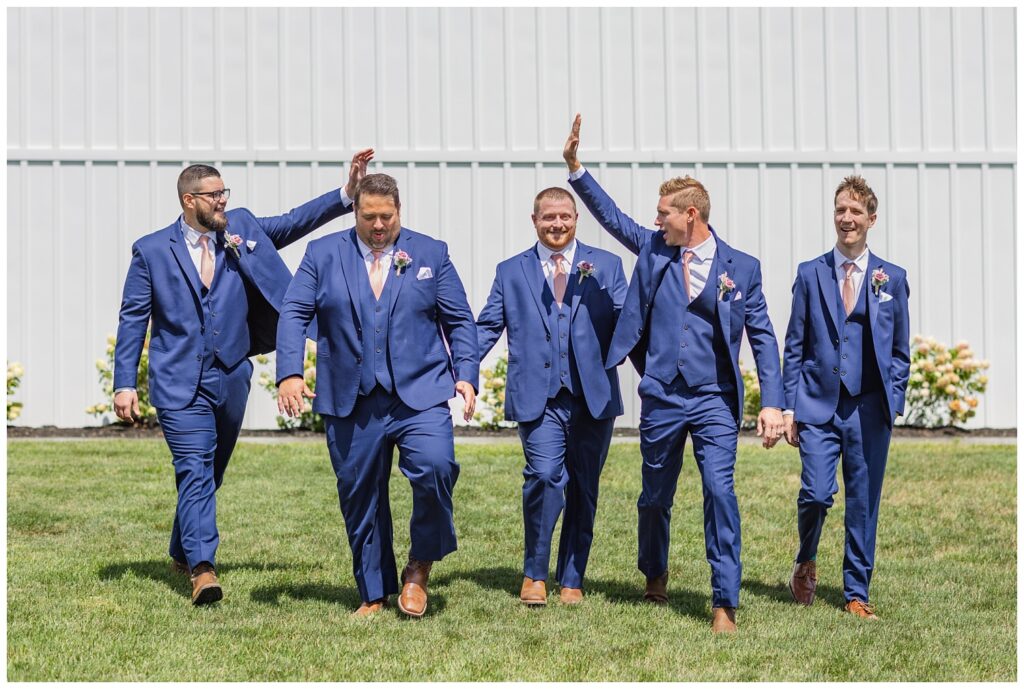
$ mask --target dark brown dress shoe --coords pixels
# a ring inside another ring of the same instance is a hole
[[[521,589],[520,598],[521,602],[530,606],[541,606],[546,605],[547,600],[546,585],[544,580],[534,580],[528,577],[524,577]]]
[[[879,619],[875,613],[873,606],[857,599],[853,599],[844,606],[845,611],[863,619],[874,620]]]
[[[375,601],[363,602],[357,610],[352,613],[352,617],[368,617],[380,612],[383,608],[387,606],[387,597]]]
[[[223,591],[218,581],[213,567],[208,563],[199,563],[192,572],[191,579],[193,587],[192,596],[192,603],[197,606],[210,604],[219,601],[223,598]]]
[[[562,587],[560,591],[560,603],[568,605],[573,605],[582,603],[584,595],[581,588]]]
[[[404,613],[413,617],[422,617],[427,607],[427,584],[432,564],[432,561],[421,561],[410,557],[407,565],[403,572],[402,577],[403,588],[398,599],[398,607]]]
[[[735,608],[724,607],[713,608],[712,632],[716,634],[723,633],[733,633],[737,631],[735,620]]]
[[[643,598],[647,601],[660,605],[664,605],[668,604],[667,589],[668,570],[658,577],[647,579],[646,588]]]
[[[177,574],[183,574],[187,576],[191,577],[191,570],[186,562],[172,559],[171,566],[172,571]]]
[[[789,584],[790,590],[793,597],[796,602],[806,606],[812,605],[814,601],[816,588],[816,562],[812,560],[801,563],[795,563]]]

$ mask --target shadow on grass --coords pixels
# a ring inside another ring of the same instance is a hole
[[[491,590],[518,601],[523,575],[521,570],[510,567],[492,567],[444,574],[432,580],[438,586],[445,585],[455,580],[471,581],[482,588]],[[601,595],[611,603],[641,606],[652,606],[643,599],[643,581],[638,577],[636,581],[625,581],[617,579],[586,579],[584,586],[585,593]],[[670,582],[668,607],[676,613],[702,619],[709,617],[710,592],[700,593],[674,586]],[[557,583],[552,576],[548,581],[548,591],[557,595],[558,587]]]
[[[170,559],[160,559],[113,564],[102,567],[99,571],[100,579],[106,581],[119,580],[130,574],[139,578],[147,578],[166,585],[173,591],[187,598],[191,597],[192,586],[189,579],[186,575],[172,570]],[[218,565],[216,570],[219,577],[229,572],[239,570],[246,570],[267,571],[284,569],[284,565],[252,562],[224,563]]]
[[[747,591],[754,595],[773,599],[780,602],[797,606],[788,587],[788,582],[767,583],[762,581],[757,581],[744,579],[742,583],[742,590]],[[846,602],[843,591],[833,586],[823,586],[819,584],[816,589],[816,602],[821,602],[837,608],[842,608]]]
[[[298,584],[262,587],[255,588],[250,595],[255,602],[276,606],[282,604],[282,597],[298,601],[316,601],[339,605],[354,612],[362,602],[358,589],[355,585],[344,586],[319,584]],[[428,583],[428,606],[425,616],[429,617],[444,610],[446,606],[446,598],[430,589]],[[389,607],[397,611],[397,596],[393,595],[389,597]],[[399,619],[415,619],[398,612]]]

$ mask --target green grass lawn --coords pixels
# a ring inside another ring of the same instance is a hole
[[[232,681],[237,680],[457,681],[954,680],[1016,680],[1016,448],[924,443],[893,446],[883,496],[872,598],[882,619],[872,624],[842,613],[842,495],[828,518],[820,547],[818,601],[809,609],[792,604],[786,585],[796,541],[794,512],[800,462],[795,449],[742,446],[736,471],[743,523],[743,583],[736,636],[711,636],[709,570],[704,555],[699,479],[689,448],[676,498],[670,558],[670,605],[659,609],[640,602],[643,580],[636,568],[636,500],[639,489],[638,444],[614,445],[605,470],[583,606],[565,607],[552,594],[545,609],[527,609],[518,602],[522,558],[521,455],[518,445],[457,446],[462,472],[454,493],[460,549],[433,568],[429,609],[423,620],[409,620],[392,608],[366,621],[349,617],[359,602],[326,447],[319,443],[283,445],[239,444],[218,497],[221,544],[217,557],[226,600],[203,610],[190,606],[188,580],[170,572],[166,552],[175,499],[169,453],[162,441],[18,442],[8,444],[8,680],[21,681],[82,680]],[[391,483],[398,558],[408,552],[409,485],[395,468]]]

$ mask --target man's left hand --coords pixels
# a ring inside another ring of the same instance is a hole
[[[784,428],[784,421],[781,409],[765,407],[760,411],[757,421],[757,435],[762,437],[763,441],[763,447],[770,450],[778,441],[782,436]]]
[[[366,148],[354,154],[351,163],[349,180],[345,188],[345,194],[350,199],[354,199],[354,194],[359,183],[366,174],[367,166],[368,162],[372,160],[374,156],[374,148]]]
[[[472,385],[465,381],[458,381],[455,387],[457,393],[463,397],[464,401],[464,420],[468,422],[473,418],[475,408],[476,394]]]

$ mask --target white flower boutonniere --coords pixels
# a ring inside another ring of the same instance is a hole
[[[240,259],[240,250],[239,248],[243,242],[243,238],[239,235],[235,234],[227,234],[226,232],[224,240],[224,247],[231,250],[236,257]]]
[[[400,250],[395,253],[393,262],[397,275],[401,275],[405,268],[407,268],[413,261],[412,257],[403,250]]]
[[[728,276],[727,272],[724,272],[719,275],[719,281],[718,286],[719,300],[725,300],[725,298],[735,290],[736,286],[734,281]]]
[[[876,296],[880,295],[881,288],[889,282],[890,278],[880,267],[872,273],[871,280],[871,286]]]
[[[579,276],[579,280],[578,284],[581,284],[584,279],[592,276],[596,272],[596,268],[593,263],[586,261],[580,261],[577,265]]]

